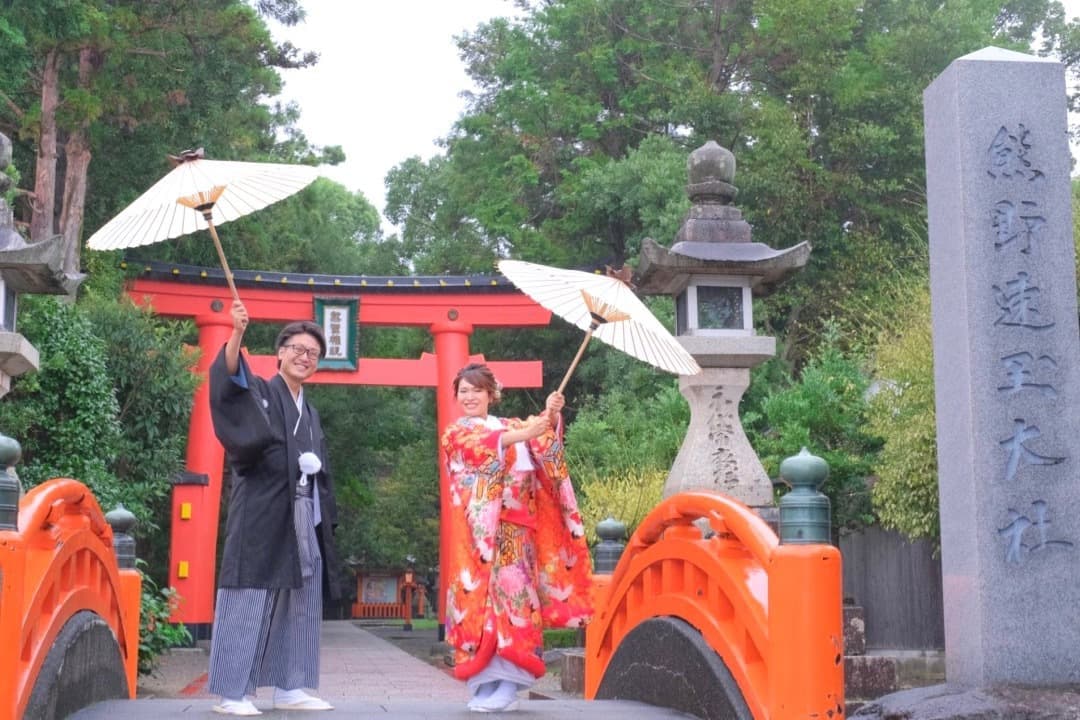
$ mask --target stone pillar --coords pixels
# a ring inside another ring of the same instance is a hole
[[[37,368],[39,361],[38,351],[25,338],[15,332],[15,328],[6,326],[4,317],[0,315],[0,398],[9,391],[11,379]],[[9,139],[0,132],[0,251],[9,250],[19,250],[27,246],[15,228],[12,210],[2,196],[10,189],[11,179],[5,172],[12,159],[12,147]],[[7,292],[6,275],[0,283],[0,311],[6,303],[15,303],[15,297]]]
[[[596,532],[600,539],[594,550],[594,572],[601,574],[612,574],[616,568],[625,548],[626,525],[611,517],[597,523]]]
[[[771,482],[758,457],[748,442],[738,413],[740,401],[750,382],[750,368],[726,367],[704,367],[699,375],[680,377],[679,386],[690,407],[691,419],[686,435],[665,484],[664,497],[688,490],[707,489],[725,493],[752,507],[764,507],[773,505]]]
[[[954,61],[924,92],[942,559],[947,681],[961,686],[984,687],[997,683],[1048,684],[1080,682],[1080,467],[1080,362],[1071,208],[1065,70],[1058,62],[988,47]]]

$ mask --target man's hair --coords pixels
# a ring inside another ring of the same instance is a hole
[[[317,324],[311,321],[304,320],[291,323],[282,328],[277,337],[275,344],[275,350],[279,349],[289,342],[292,337],[301,334],[308,334],[314,337],[320,345],[320,357],[325,357],[326,353],[326,341],[322,328]]]

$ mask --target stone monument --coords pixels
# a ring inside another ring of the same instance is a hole
[[[732,153],[711,140],[689,155],[687,192],[692,204],[669,250],[647,237],[643,242],[635,283],[643,294],[668,294],[676,298],[676,337],[703,369],[699,375],[680,377],[680,390],[690,405],[691,421],[664,488],[664,497],[687,490],[707,489],[725,493],[752,507],[768,511],[769,518],[775,516],[771,481],[746,437],[738,412],[739,402],[750,381],[750,369],[775,355],[775,338],[755,335],[752,318],[752,297],[767,295],[780,283],[806,264],[811,250],[807,242],[779,251],[751,239],[752,229],[732,203],[737,191],[734,185],[735,159]]]
[[[954,61],[925,91],[926,144],[946,649],[946,674],[949,682],[978,687],[1003,682],[1038,684],[1080,682],[1080,453],[1072,453],[1080,430],[1080,344],[1077,317],[1064,68],[1060,63],[989,47]]]
[[[1077,320],[1064,67],[1058,62],[988,47],[955,60],[924,92],[941,536],[947,686],[892,695],[878,702],[877,717],[1013,717],[1076,718],[1080,677],[1080,455],[1075,444],[1080,433],[1080,339]]]

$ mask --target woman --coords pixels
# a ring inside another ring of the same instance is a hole
[[[510,711],[517,708],[517,693],[545,674],[542,631],[544,627],[580,627],[592,615],[589,594],[590,561],[584,538],[584,529],[564,459],[561,415],[564,399],[558,391],[548,395],[545,413],[524,420],[495,418],[487,412],[500,398],[499,386],[491,370],[483,364],[470,364],[459,371],[452,386],[464,415],[445,429],[441,445],[449,477],[455,537],[446,602],[447,641],[455,648],[455,675],[467,681],[472,695],[468,708],[478,712]]]

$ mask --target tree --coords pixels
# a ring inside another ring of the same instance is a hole
[[[956,57],[991,44],[1026,50],[1038,29],[1045,37],[1041,52],[1066,49],[1080,35],[1065,31],[1059,3],[1036,0],[997,3],[986,0],[894,3],[857,0],[715,0],[672,3],[649,0],[560,0],[518,3],[526,12],[519,21],[496,19],[459,38],[463,58],[478,89],[445,141],[446,156],[403,164],[388,180],[396,217],[417,221],[402,224],[403,246],[425,248],[436,238],[441,258],[452,258],[460,246],[470,269],[484,264],[483,253],[568,265],[633,260],[642,236],[669,243],[686,201],[679,159],[707,139],[717,139],[738,157],[738,202],[760,241],[782,248],[807,239],[815,247],[809,268],[763,304],[760,318],[769,334],[785,336],[787,359],[802,362],[820,341],[822,328],[852,293],[874,298],[879,277],[892,260],[911,251],[905,228],[923,208],[922,89]],[[430,270],[453,270],[453,264],[443,259]]]
[[[401,258],[402,251],[394,240],[383,241],[377,210],[359,193],[351,193],[339,184],[324,178],[317,178],[312,184],[294,196],[230,223],[218,231],[231,267],[235,269],[271,269],[283,272],[341,274],[391,274],[408,273]],[[197,232],[167,242],[129,249],[124,255],[134,260],[149,259],[213,267],[219,263],[214,246],[206,232]]]
[[[865,394],[870,382],[858,359],[844,354],[838,347],[838,338],[834,328],[820,351],[808,361],[797,379],[786,386],[775,386],[766,390],[758,408],[744,406],[743,423],[750,441],[770,477],[778,477],[780,463],[805,447],[829,463],[829,475],[821,490],[830,497],[834,532],[859,528],[874,521],[868,485],[880,446],[880,439],[867,430]]]
[[[214,3],[203,0],[178,0],[149,4],[131,0],[111,2],[96,0],[14,0],[9,3],[0,32],[13,40],[9,53],[25,74],[0,87],[0,127],[35,147],[34,188],[30,193],[29,236],[35,242],[59,232],[66,240],[65,272],[76,273],[80,270],[79,251],[93,155],[111,146],[105,141],[111,133],[131,134],[138,128],[155,130],[158,140],[170,127],[188,131],[185,143],[223,127],[234,146],[216,148],[218,157],[251,156],[276,144],[312,161],[312,150],[295,131],[285,143],[274,142],[275,129],[289,130],[296,109],[267,108],[258,101],[281,90],[274,67],[304,67],[317,59],[288,45],[276,46],[255,11],[241,2]],[[258,9],[283,21],[298,21],[303,13],[295,0],[264,0]],[[122,182],[116,190],[133,187]]]

